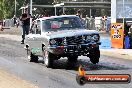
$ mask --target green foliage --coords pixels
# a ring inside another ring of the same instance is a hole
[[[13,4],[14,6],[13,2],[14,4],[14,0],[0,0],[0,19],[7,18],[9,18],[12,14],[14,8]]]
[[[15,0],[0,0],[0,19],[6,18],[10,18],[14,16],[13,15],[15,14]],[[21,10],[18,10],[23,6],[24,2],[25,1],[26,1],[26,4],[29,4],[30,0],[21,0],[16,0],[17,4],[16,2],[16,16],[20,16],[21,14]],[[52,4],[53,2],[53,0],[32,0],[33,2],[33,4],[44,5]]]
[[[15,13],[15,0],[0,0],[0,19],[7,18],[12,18]],[[64,1],[72,1],[70,0],[31,0],[33,1],[33,5],[50,5]],[[54,15],[54,8],[49,8],[36,7],[34,7],[38,9],[35,11],[33,11],[33,14],[42,14],[44,15],[48,13],[48,15]],[[30,2],[30,0],[16,0],[17,4],[16,5],[16,16],[18,17],[20,16],[22,11],[18,9],[20,9],[23,5],[25,2],[25,4],[29,4]],[[92,10],[92,13],[93,17],[96,13],[97,16],[102,16],[110,14],[108,10],[106,9],[96,10],[96,12],[93,8]],[[65,13],[68,14],[76,14],[76,11],[79,9],[77,8],[65,8]],[[80,8],[84,15],[87,15],[89,13],[89,9],[86,10],[85,8]],[[57,13],[58,15],[62,14],[63,11],[62,8],[57,8]],[[86,1],[94,1],[92,0],[83,0]]]

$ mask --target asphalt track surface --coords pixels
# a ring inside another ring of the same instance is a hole
[[[101,55],[100,62],[96,65],[94,65],[90,62],[88,57],[82,57],[84,56],[79,57],[78,62],[73,64],[74,63],[67,63],[67,58],[61,58],[61,59],[54,62],[54,68],[46,68],[42,61],[41,56],[38,63],[31,62],[30,63],[26,57],[26,52],[23,47],[25,46],[23,45],[21,45],[20,42],[4,38],[0,38],[0,67],[17,76],[25,80],[29,81],[34,84],[40,88],[130,88],[132,87],[132,83],[126,84],[86,84],[83,86],[78,85],[76,81],[76,76],[78,72],[78,68],[80,64],[83,65],[86,70],[87,73],[90,74],[128,74],[132,75],[132,60],[117,58],[106,56]]]

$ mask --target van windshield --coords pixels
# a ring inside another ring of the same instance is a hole
[[[66,29],[70,30],[75,29],[80,29],[84,28],[80,19],[81,18],[75,17],[59,17],[57,18],[53,18],[45,20],[42,21],[42,23],[43,31],[47,32],[48,31],[53,31],[64,30],[68,30]]]

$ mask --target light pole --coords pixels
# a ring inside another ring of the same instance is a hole
[[[30,11],[31,17],[32,15],[32,0],[30,0]],[[30,19],[30,29],[32,25],[32,17]]]
[[[125,3],[124,5],[124,0],[123,1],[123,13],[122,11],[123,15],[123,30],[124,28],[124,23],[125,11],[124,12],[125,8],[124,10]]]
[[[55,17],[57,14],[56,15],[57,12],[57,8],[55,6]]]
[[[30,0],[30,13],[32,16],[32,0]]]
[[[16,15],[16,0],[15,1],[15,17]]]

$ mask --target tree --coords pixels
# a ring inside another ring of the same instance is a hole
[[[14,0],[0,0],[0,19],[7,18],[11,17],[14,7],[13,4],[14,6],[13,1]]]
[[[14,16],[13,15],[15,14],[15,0],[0,0],[0,19],[6,18],[10,18]],[[33,4],[43,5],[52,4],[53,2],[53,0],[33,0]],[[24,2],[23,0],[16,0],[17,2],[17,3],[16,7],[17,5],[16,9],[17,13],[16,11],[17,16],[20,16],[21,14],[21,10],[18,10],[23,6]],[[27,4],[30,3],[30,0],[25,0]]]
[[[4,17],[3,10],[4,5],[3,0],[0,0],[0,19],[2,19]]]

